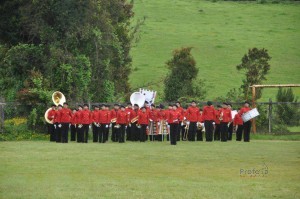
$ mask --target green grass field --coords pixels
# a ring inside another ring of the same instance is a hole
[[[136,143],[128,142],[124,144],[113,143],[99,144],[94,143],[82,144],[73,143],[65,144],[50,143],[45,141],[0,142],[0,155],[1,159],[0,172],[0,198],[84,198],[162,198],[300,198],[300,173],[299,169],[300,161],[300,141],[262,141],[254,140],[249,143],[242,142],[238,143],[234,141],[226,143],[215,142],[211,143],[201,142],[181,142],[175,147],[166,142],[161,143],[157,142]],[[260,173],[255,175],[246,174],[240,175],[241,171],[254,169]]]
[[[146,17],[145,24],[141,27],[140,40],[132,50],[133,64],[133,71],[130,77],[130,81],[133,88],[137,88],[151,82],[158,83],[148,87],[158,91],[158,100],[161,100],[163,93],[163,87],[160,81],[167,73],[165,62],[171,58],[174,49],[186,46],[194,47],[192,53],[196,60],[199,68],[199,77],[206,80],[208,91],[207,99],[212,99],[226,94],[229,89],[240,86],[244,75],[236,70],[235,66],[239,64],[243,55],[252,47],[267,48],[272,59],[270,72],[265,83],[272,84],[299,83],[300,75],[300,3],[280,4],[259,4],[255,2],[215,2],[200,0],[135,0],[134,9],[136,15],[135,19]],[[271,97],[274,101],[278,89],[266,89],[261,100],[266,101]],[[298,88],[293,90],[299,97],[300,89]]]

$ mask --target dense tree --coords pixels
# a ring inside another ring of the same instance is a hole
[[[16,93],[24,88],[23,82],[30,74],[30,70],[40,71],[45,79],[50,83],[49,90],[59,90],[65,93],[67,98],[75,101],[82,100],[86,101],[89,100],[98,101],[107,100],[106,94],[126,93],[129,89],[128,78],[130,71],[131,58],[129,54],[132,37],[130,33],[130,21],[133,15],[132,8],[133,5],[125,0],[87,0],[83,1],[73,0],[64,1],[58,0],[51,1],[11,0],[6,0],[0,4],[1,21],[0,22],[0,63],[1,67],[0,72],[1,77],[0,84],[1,88],[0,95],[4,96],[7,100],[14,100],[16,97]]]
[[[243,90],[244,95],[246,99],[252,98],[251,97],[252,90],[248,87],[255,84],[261,84],[265,79],[266,81],[266,75],[270,69],[270,66],[269,61],[271,58],[269,55],[267,50],[263,48],[264,49],[261,49],[253,48],[248,50],[248,54],[245,54],[242,59],[242,63],[236,66],[237,70],[241,71],[239,70],[245,71],[245,78],[241,87]],[[256,89],[256,97],[258,100],[261,96],[261,91],[260,89]]]
[[[165,84],[164,92],[166,101],[172,101],[177,100],[181,97],[185,98],[196,97],[200,97],[205,94],[204,89],[200,86],[203,86],[203,81],[199,80],[197,82],[198,69],[196,66],[196,62],[191,53],[192,47],[185,47],[187,48],[176,49],[173,53],[173,58],[165,63],[170,71],[166,78],[164,82]]]

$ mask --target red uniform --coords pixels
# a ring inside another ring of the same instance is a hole
[[[108,110],[100,110],[98,114],[99,116],[99,123],[102,124],[109,124],[111,120],[110,115],[110,111]]]
[[[199,108],[190,106],[187,110],[187,112],[186,117],[188,121],[192,122],[196,122],[200,119],[198,118],[199,116]]]
[[[73,113],[72,112],[71,123],[73,125],[77,124],[77,119],[76,114],[77,112]]]
[[[61,116],[60,118],[60,112],[59,111],[55,111],[54,116],[53,122],[56,123],[60,123],[61,119],[60,121]]]
[[[69,108],[63,108],[59,111],[60,117],[60,123],[69,123],[71,122],[72,112]]]
[[[116,110],[114,109],[110,111],[110,116],[112,121],[113,120],[117,118],[117,114],[119,110]]]
[[[247,112],[251,110],[251,108],[247,107],[242,107],[239,112],[239,113],[241,116]]]
[[[180,113],[176,110],[169,110],[167,121],[169,124],[178,124],[179,122],[180,117]]]
[[[234,118],[233,124],[235,125],[233,126],[239,125],[243,125],[243,121],[241,115],[240,114],[236,114]]]
[[[78,119],[78,123],[81,124],[88,124],[92,123],[92,115],[90,111],[91,110],[84,110],[80,111],[80,113]]]
[[[136,118],[138,115],[140,111],[138,110],[132,110],[132,112],[130,114],[130,121],[131,123],[132,119]]]
[[[149,121],[149,113],[147,111],[145,112],[140,111],[138,114],[138,124],[141,124],[139,125],[143,124],[148,125]]]
[[[181,107],[179,107],[175,110],[179,113],[180,117],[179,121],[183,121],[184,115],[184,109]]]
[[[154,121],[154,122],[158,121],[158,111],[155,109],[151,109],[149,113],[149,115],[150,119]]]
[[[203,109],[203,121],[208,121],[215,120],[215,110],[213,106],[204,106]]]
[[[215,118],[214,122],[215,120],[215,124],[220,124],[220,118],[221,110],[215,110]]]
[[[48,114],[47,118],[54,123],[54,119],[56,112],[56,110],[51,109],[48,113]]]
[[[92,122],[99,123],[100,117],[100,110],[94,110],[92,113]]]
[[[203,113],[199,112],[198,121],[198,122],[203,123],[204,121]]]
[[[129,116],[128,112],[120,110],[121,111],[118,111],[117,115],[117,119],[116,123],[119,124],[128,124],[129,120]]]
[[[223,120],[220,122],[226,122],[227,123],[232,121],[231,110],[227,108],[222,108],[221,110],[223,114]]]
[[[165,110],[161,110],[157,112],[157,120],[159,121],[167,119],[166,118],[166,114]]]

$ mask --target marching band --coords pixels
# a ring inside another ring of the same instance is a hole
[[[70,141],[76,141],[80,143],[87,143],[90,127],[92,130],[92,142],[103,143],[107,142],[109,137],[111,137],[112,142],[124,143],[125,141],[137,141],[144,142],[149,139],[152,141],[163,141],[165,135],[172,145],[176,145],[178,141],[203,141],[203,132],[205,132],[205,138],[207,142],[218,141],[225,142],[232,139],[232,132],[236,131],[236,141],[241,141],[243,136],[244,142],[249,142],[250,138],[251,120],[243,121],[242,116],[251,110],[247,101],[243,106],[235,115],[230,104],[224,102],[221,106],[219,105],[215,108],[209,100],[201,110],[197,105],[196,101],[192,101],[189,107],[183,108],[180,103],[170,104],[166,110],[163,105],[156,106],[153,104],[149,105],[146,101],[142,107],[137,104],[128,103],[126,107],[116,103],[110,111],[110,106],[106,104],[96,105],[92,111],[89,108],[88,104],[79,105],[77,109],[70,110],[66,102],[57,105],[53,104],[51,108],[45,113],[45,118],[48,123],[48,132],[50,135],[50,141],[64,143],[68,143],[68,133],[70,127]],[[111,136],[108,135],[111,131]]]

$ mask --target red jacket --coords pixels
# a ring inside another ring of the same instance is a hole
[[[94,122],[99,123],[100,117],[99,112],[100,114],[100,110],[94,110],[93,112],[92,110],[91,116],[92,114],[91,118],[92,116],[92,122]]]
[[[215,110],[213,106],[204,106],[203,109],[203,121],[206,121],[215,120]]]
[[[190,106],[187,110],[186,117],[188,121],[192,122],[196,122],[200,119],[198,118],[199,116],[199,109],[198,107],[194,107]]]
[[[90,111],[91,110],[84,110],[80,111],[80,113],[78,119],[78,123],[81,124],[91,124],[92,122],[92,115]]]
[[[59,111],[55,111],[54,116],[53,122],[56,123],[60,123],[61,120],[60,113]]]
[[[149,113],[149,118],[155,122],[158,121],[158,111],[155,109],[151,109]]]
[[[242,118],[240,114],[236,114],[234,118],[233,124],[236,125],[243,125],[243,122]]]
[[[199,111],[198,122],[203,123],[204,122],[203,113],[202,111],[202,113],[200,112]]]
[[[138,124],[144,124],[148,125],[149,123],[149,113],[147,111],[145,112],[140,111],[138,115]]]
[[[129,116],[128,112],[124,111],[120,111],[122,110],[118,111],[117,115],[117,119],[116,123],[119,124],[128,124],[129,120]]]
[[[169,124],[174,124],[174,123],[178,124],[180,119],[180,113],[176,110],[169,110],[167,121]]]
[[[231,110],[227,108],[222,108],[221,110],[223,114],[223,120],[220,122],[226,122],[227,123],[232,121]]]
[[[60,123],[69,123],[71,122],[72,112],[69,108],[63,108],[59,111],[60,115]]]
[[[48,113],[48,116],[47,117],[49,120],[54,122],[54,118],[56,113],[56,110],[51,109]]]
[[[221,110],[215,110],[215,121],[214,119],[215,123],[216,124],[220,124],[220,119],[219,121],[220,117]]]
[[[166,114],[165,110],[161,110],[157,112],[157,120],[159,121],[167,119],[166,118]]]
[[[77,124],[77,119],[76,114],[77,112],[73,113],[72,112],[71,123],[73,125]]]
[[[110,113],[110,111],[108,110],[100,110],[98,114],[99,116],[99,123],[102,124],[109,124],[111,120]]]
[[[247,112],[251,110],[251,108],[247,107],[242,107],[239,112],[239,113],[241,116]]]
[[[183,121],[184,115],[184,109],[181,107],[179,107],[175,110],[179,113],[180,117],[179,121]]]
[[[130,120],[131,123],[131,120],[138,116],[138,115],[140,111],[141,110],[132,110],[129,116]]]
[[[117,118],[117,114],[119,110],[116,110],[114,109],[110,111],[110,116],[112,121],[113,120]]]

